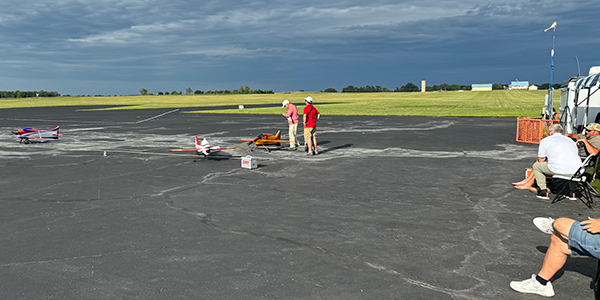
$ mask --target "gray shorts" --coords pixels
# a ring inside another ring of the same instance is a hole
[[[600,259],[600,234],[593,234],[581,228],[582,226],[580,222],[576,221],[572,224],[569,232],[569,236],[568,243],[574,255],[592,256]]]

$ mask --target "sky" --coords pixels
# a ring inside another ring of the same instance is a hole
[[[528,1],[496,0],[481,1],[475,0],[301,0],[248,1],[234,0],[3,0],[0,17],[0,91],[55,91],[63,95],[134,95],[144,88],[153,93],[192,90],[233,90],[243,86],[277,92],[298,91],[321,91],[328,88],[342,89],[347,86],[382,86],[393,90],[410,82],[420,87],[421,80],[426,80],[428,86],[440,84],[508,83],[517,80],[541,84],[550,82],[553,30],[543,31],[557,21],[553,83],[559,83],[578,74],[587,75],[590,67],[600,65],[600,37],[597,33],[600,3],[596,0],[532,0]]]

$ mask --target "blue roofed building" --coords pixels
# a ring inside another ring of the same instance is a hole
[[[472,91],[492,91],[492,83],[486,83],[484,84],[472,84]]]
[[[509,90],[528,90],[529,88],[529,82],[527,81],[520,81],[516,80],[518,81],[512,81],[510,85],[508,87]]]

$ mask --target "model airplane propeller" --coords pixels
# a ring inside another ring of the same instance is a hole
[[[185,148],[166,150],[169,151],[196,151],[198,155],[202,155],[206,157],[210,155],[211,151],[220,150],[230,149],[237,148],[233,146],[231,147],[221,147],[211,146],[208,141],[204,137],[200,143],[199,140],[197,136],[195,136],[195,147],[185,147]]]
[[[12,134],[16,135],[16,138],[20,138],[20,143],[30,144],[30,140],[39,139],[58,139],[59,135],[59,126],[56,126],[49,130],[42,130],[29,127],[20,129],[16,127],[12,132]]]
[[[280,143],[284,142],[285,143],[290,143],[290,141],[282,140],[280,138],[280,131],[278,131],[275,135],[267,134],[259,134],[256,138],[252,139],[240,139],[240,141],[245,141],[249,142],[246,144],[250,145],[254,142],[255,146],[251,151],[254,151],[258,146],[262,146],[268,151],[266,152],[270,152],[270,149],[265,146],[267,145],[271,145],[280,146]]]

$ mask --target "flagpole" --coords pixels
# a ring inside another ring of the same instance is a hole
[[[545,30],[546,33],[549,29],[553,29],[553,40],[551,54],[551,67],[550,78],[548,94],[548,98],[546,110],[546,117],[550,120],[552,119],[553,115],[553,79],[554,61],[555,37],[556,27],[557,23],[555,21],[550,27]]]

